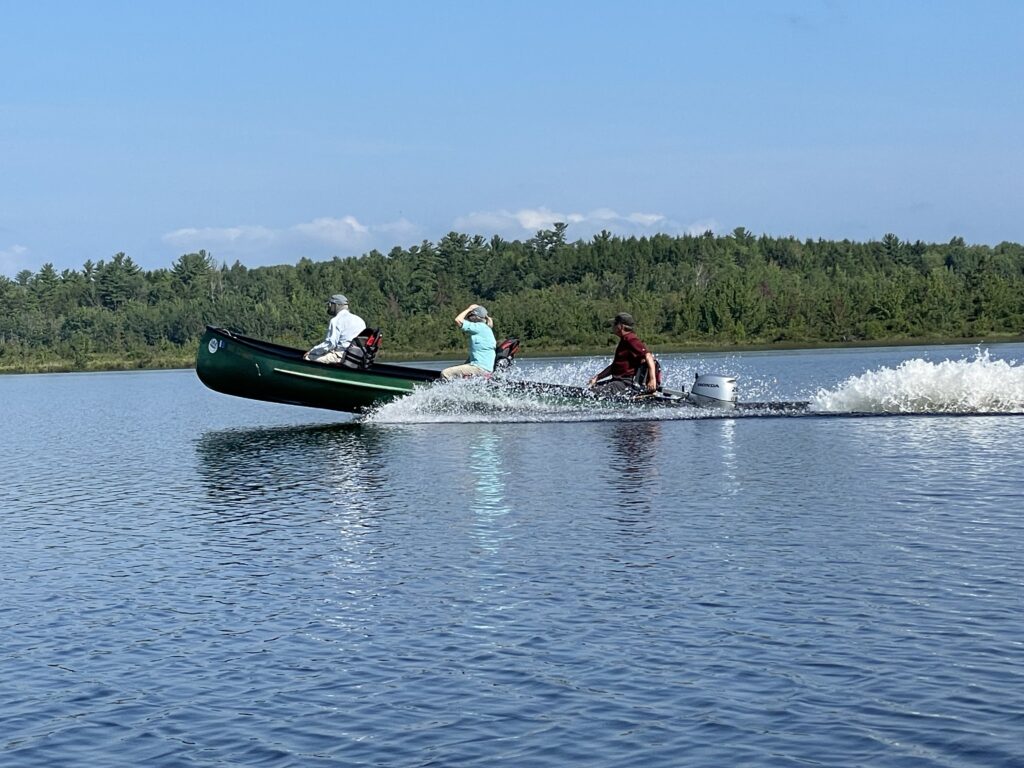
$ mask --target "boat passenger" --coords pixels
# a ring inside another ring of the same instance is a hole
[[[444,369],[441,374],[444,379],[469,376],[488,375],[493,371],[496,352],[496,343],[493,331],[493,319],[484,307],[477,304],[471,304],[455,317],[455,324],[468,336],[469,350],[467,361],[463,364]]]
[[[619,396],[636,394],[637,390],[632,383],[641,364],[647,362],[647,381],[643,392],[652,393],[657,389],[656,364],[652,354],[634,332],[635,320],[629,313],[621,312],[611,321],[612,331],[620,340],[615,350],[612,362],[596,375],[589,380],[587,386],[600,396]]]
[[[348,299],[343,294],[335,294],[327,300],[327,313],[331,318],[328,325],[325,340],[311,349],[305,354],[304,359],[326,364],[336,364],[342,361],[351,342],[366,326],[362,318],[350,312]]]

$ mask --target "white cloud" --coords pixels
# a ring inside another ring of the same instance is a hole
[[[8,275],[13,278],[16,274],[24,269],[29,268],[27,257],[30,250],[26,247],[18,244],[14,244],[7,248],[0,251],[0,274]]]
[[[508,233],[514,231],[527,232],[531,235],[541,229],[551,229],[556,221],[571,224],[579,223],[585,220],[586,216],[576,213],[564,213],[556,212],[544,207],[533,209],[523,209],[513,212],[505,210],[482,212],[474,212],[456,219],[453,225],[457,231],[475,230],[475,231]]]
[[[644,227],[653,227],[666,220],[664,216],[660,214],[633,213],[627,217],[630,221]]]
[[[699,222],[686,226],[675,223],[662,214],[639,212],[623,214],[609,208],[598,208],[585,213],[575,212],[557,212],[544,207],[530,209],[485,211],[474,212],[456,219],[455,228],[460,231],[471,232],[496,233],[515,238],[531,236],[540,229],[551,229],[556,222],[563,222],[569,225],[567,232],[570,239],[586,238],[604,229],[620,235],[649,235],[659,233],[674,234],[695,233],[699,234],[716,227],[713,222]]]
[[[217,260],[229,263],[238,260],[248,266],[293,263],[304,257],[316,260],[360,255],[376,248],[386,253],[396,246],[408,247],[422,239],[438,241],[445,233],[440,227],[427,229],[404,218],[384,223],[364,223],[351,214],[335,217],[321,217],[279,228],[256,225],[243,225],[223,227],[186,227],[165,234],[162,239],[181,253],[205,249]],[[510,239],[527,239],[539,230],[552,228],[557,221],[569,224],[567,235],[570,240],[587,239],[604,229],[621,236],[641,236],[659,233],[700,235],[709,229],[715,231],[719,228],[714,220],[699,220],[687,225],[680,224],[659,213],[645,212],[620,213],[606,206],[585,212],[557,211],[544,207],[509,210],[478,211],[455,219],[453,229],[467,234],[498,235]],[[14,251],[0,252],[0,259]]]
[[[706,219],[704,220],[698,220],[692,223],[685,228],[685,233],[692,236],[699,236],[708,231],[714,232],[718,232],[720,228],[719,223],[713,219]]]
[[[228,262],[239,260],[248,265],[293,263],[303,256],[317,261],[339,256],[359,255],[374,248],[389,249],[395,244],[395,238],[409,239],[418,235],[418,228],[406,219],[375,225],[364,225],[352,214],[339,217],[321,217],[282,228],[273,228],[260,225],[246,225],[223,227],[183,228],[164,234],[162,239],[165,243],[183,251],[206,249],[217,259]]]
[[[419,228],[411,222],[404,218],[393,222],[377,225],[373,229],[374,231],[391,235],[402,237],[414,236],[418,233]]]
[[[264,243],[274,240],[277,234],[274,230],[260,226],[238,226],[219,228],[214,227],[198,228],[183,228],[163,235],[163,241],[173,245],[187,248],[191,247],[206,248],[218,245],[248,243]]]
[[[349,215],[340,218],[321,217],[309,222],[296,225],[291,230],[300,235],[332,245],[345,248],[354,246],[364,241],[369,233],[369,229],[363,225],[353,216]]]

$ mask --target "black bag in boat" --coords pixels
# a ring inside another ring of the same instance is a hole
[[[520,342],[518,338],[512,337],[507,337],[497,345],[496,350],[494,369],[495,371],[509,367],[514,363],[514,359],[520,347]]]
[[[340,364],[344,367],[359,369],[366,369],[372,364],[379,349],[383,333],[377,328],[365,328],[352,341],[347,349],[345,355]]]
[[[642,391],[646,390],[648,375],[648,366],[645,359],[638,368],[636,373],[633,378],[632,383],[635,389]],[[655,356],[655,373],[657,389],[661,389],[663,385],[663,377],[662,368],[659,360]]]

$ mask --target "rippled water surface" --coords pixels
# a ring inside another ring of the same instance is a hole
[[[710,366],[737,373],[754,399],[814,398],[825,411],[912,411],[877,417],[722,418],[549,412],[532,406],[479,408],[472,391],[415,395],[360,422],[338,414],[233,399],[205,390],[191,371],[1,377],[4,426],[0,440],[0,764],[7,766],[814,766],[1024,766],[1024,418],[1013,413],[1024,347],[1008,345],[981,352],[970,349],[834,351],[670,359],[665,366],[682,378]],[[523,361],[525,369],[572,381],[596,361]]]

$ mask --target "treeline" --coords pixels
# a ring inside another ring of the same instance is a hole
[[[321,262],[303,259],[296,265],[256,268],[220,265],[204,251],[182,255],[171,267],[145,272],[124,253],[60,273],[47,263],[36,273],[25,270],[14,281],[0,276],[0,370],[29,370],[189,365],[205,324],[223,325],[252,336],[305,348],[318,341],[326,327],[325,300],[332,293],[345,292],[355,312],[385,331],[384,356],[460,355],[464,345],[451,318],[472,300],[486,305],[496,319],[496,332],[523,338],[526,352],[588,350],[611,343],[605,320],[624,309],[636,316],[641,336],[652,345],[805,344],[1017,336],[1024,333],[1024,249],[1020,244],[968,245],[959,237],[946,244],[908,243],[891,234],[876,242],[805,240],[754,235],[740,228],[728,235],[620,237],[604,232],[587,241],[568,242],[563,223],[522,242],[452,233],[437,242]]]

